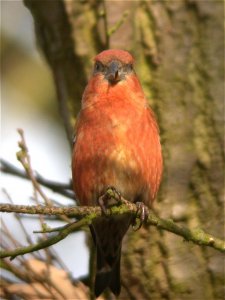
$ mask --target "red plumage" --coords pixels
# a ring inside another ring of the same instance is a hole
[[[133,69],[133,58],[128,52],[120,50],[106,50],[96,56],[94,72],[85,90],[82,100],[82,107],[76,125],[76,135],[72,161],[73,183],[76,195],[81,205],[97,205],[99,197],[106,192],[107,187],[112,186],[121,193],[123,197],[132,202],[142,201],[146,205],[150,207],[157,193],[161,179],[162,169],[162,156],[157,123],[153,113],[149,107],[138,79]],[[117,296],[120,291],[120,256],[122,239],[130,224],[131,220],[129,216],[103,217],[95,221],[91,229],[97,248],[97,272],[95,286],[96,297],[108,286]]]

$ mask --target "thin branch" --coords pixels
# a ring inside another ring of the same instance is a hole
[[[11,260],[18,256],[19,255],[23,255],[27,253],[29,253],[42,249],[46,248],[60,241],[65,238],[72,232],[78,228],[82,227],[82,226],[87,224],[88,215],[87,217],[80,220],[80,221],[69,224],[69,226],[65,226],[57,235],[50,237],[35,244],[32,244],[26,247],[23,247],[12,250],[0,251],[0,258],[10,257]]]
[[[47,226],[43,226],[42,229],[43,230],[37,230],[32,232],[35,233],[49,233],[62,231],[63,229],[70,226],[72,224],[70,223],[68,224],[67,224],[63,226],[52,228],[49,227],[45,224],[43,224]]]
[[[86,83],[86,75],[84,69],[84,65],[81,61],[80,56],[75,53],[74,48],[74,41],[72,29],[69,19],[66,2],[58,0],[50,1],[42,1],[24,0],[24,4],[30,11],[33,17],[36,37],[38,44],[53,72],[52,74],[55,82],[56,91],[58,100],[59,112],[62,118],[69,143],[72,150],[73,122],[73,116],[75,111],[79,108],[84,86]],[[77,72],[73,71],[75,70],[80,70]]]
[[[31,244],[32,242],[32,241],[29,234],[28,233],[19,215],[18,214],[14,214],[14,216],[19,224],[20,228],[22,229],[23,233],[26,238],[26,241]],[[13,202],[11,197],[6,190],[6,189],[3,188],[3,192],[6,196],[8,200],[9,200],[12,205],[13,203]]]
[[[21,150],[16,153],[17,157],[17,158],[21,163],[27,175],[30,179],[33,187],[34,199],[36,205],[39,205],[39,194],[44,201],[46,206],[51,206],[53,205],[51,201],[46,195],[35,178],[33,169],[31,164],[31,160],[28,149],[24,134],[24,131],[21,129],[19,129],[17,130],[19,134],[21,139],[18,143],[20,149]],[[46,256],[46,260],[47,272],[49,271],[49,266],[51,263],[51,257],[48,248],[44,249],[44,251]],[[39,220],[41,225],[43,226],[44,222],[44,217],[43,215],[39,215]],[[43,239],[45,239],[47,234],[43,233],[43,234]],[[65,218],[65,215],[60,217]]]
[[[56,192],[66,197],[74,200],[74,194],[72,191],[72,184],[70,183],[61,183],[49,180],[43,177],[39,174],[36,171],[34,176],[37,182],[43,186],[47,187],[48,188],[54,192]],[[25,172],[16,167],[10,163],[2,159],[0,159],[1,166],[0,169],[1,172],[19,177],[25,179],[30,179]]]
[[[37,206],[33,205],[14,205],[6,203],[1,203],[0,206],[0,211],[3,212],[8,212],[8,213],[12,212],[25,214],[38,215],[36,214],[47,215],[56,216],[61,215],[65,215],[69,217],[81,217],[85,216],[90,213],[95,213],[98,217],[101,213],[100,207],[91,207],[87,206],[77,207],[70,206],[72,207],[61,207],[51,206],[51,207],[40,205]]]
[[[22,253],[24,254],[24,249],[27,251],[35,251],[53,244],[67,236],[71,232],[80,227],[91,224],[94,219],[101,216],[102,214],[100,207],[91,207],[87,206],[77,207],[54,207],[34,206],[12,205],[5,203],[0,204],[0,211],[5,212],[11,212],[33,214],[56,215],[65,215],[69,217],[83,218],[77,223],[72,223],[67,227],[62,229],[60,233],[52,238],[50,238],[50,243],[48,240],[41,242],[41,246],[38,244],[30,246],[22,249],[10,251],[5,251],[1,252],[0,257],[5,257],[10,256],[14,257]],[[202,246],[208,246],[225,253],[225,243],[224,241],[204,232],[202,229],[189,229],[178,225],[170,219],[162,219],[158,217],[151,211],[147,217],[146,224],[155,226],[160,229],[166,230],[182,237],[186,240]],[[118,206],[114,206],[110,209],[106,209],[106,215],[116,215],[129,213],[139,217],[139,210],[137,214],[137,206],[134,204],[122,198],[122,204]]]
[[[21,150],[16,153],[18,161],[20,161],[28,177],[31,181],[33,186],[34,194],[34,198],[38,205],[38,194],[41,196],[45,203],[47,205],[51,206],[52,204],[48,197],[45,194],[42,190],[34,175],[34,172],[31,165],[31,161],[24,135],[24,131],[21,129],[19,129],[17,130],[19,134],[21,139],[18,143],[20,149]]]
[[[61,116],[64,123],[65,131],[66,129],[67,138],[72,150],[72,145],[73,129],[71,120],[72,118],[71,112],[69,109],[68,103],[69,98],[67,82],[64,72],[61,67],[54,64],[52,66],[53,70],[53,74],[58,98],[59,110],[61,112]]]

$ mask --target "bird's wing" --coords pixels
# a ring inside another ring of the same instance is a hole
[[[158,125],[156,116],[150,106],[148,104],[147,108],[148,116],[149,121],[154,123],[155,126],[158,132],[159,132],[159,127]]]
[[[76,120],[74,128],[73,143],[73,147],[74,147],[76,140],[76,136],[79,122],[80,116],[80,112],[79,112],[76,118]]]

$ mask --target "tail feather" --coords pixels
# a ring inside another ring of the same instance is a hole
[[[121,249],[122,241],[123,237],[127,230],[130,224],[131,220],[131,215],[125,216],[115,216],[108,218],[101,218],[96,220],[90,227],[94,242],[96,246],[97,250],[97,271],[95,281],[95,294],[97,298],[107,287],[117,296],[119,295],[121,287],[120,278],[120,265]]]
[[[104,272],[97,272],[95,280],[95,296],[97,297],[109,286],[111,275],[111,271],[105,271],[107,272],[102,271]]]
[[[117,261],[114,267],[111,272],[111,276],[110,280],[109,287],[113,293],[117,296],[120,294],[121,289],[120,272],[120,259],[121,255],[120,253]]]
[[[97,298],[108,286],[112,292],[113,293],[117,296],[120,294],[121,287],[120,278],[120,251],[115,263],[111,268],[104,259],[101,253],[99,248],[97,246],[97,272],[95,280],[95,294]]]

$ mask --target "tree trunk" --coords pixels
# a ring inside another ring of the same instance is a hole
[[[37,39],[52,69],[57,89],[61,111],[69,138],[71,134],[71,120],[78,111],[83,90],[92,66],[92,59],[95,54],[107,48],[121,48],[132,52],[136,60],[136,70],[150,103],[158,118],[164,157],[164,177],[155,208],[161,217],[170,218],[191,228],[199,227],[214,235],[222,238],[224,231],[223,194],[224,175],[223,134],[224,115],[223,106],[223,91],[224,75],[223,70],[224,46],[223,1],[206,1],[190,0],[168,1],[62,1],[43,1],[23,0],[34,17]],[[142,228],[137,232],[129,232],[124,241],[122,259],[122,281],[123,287],[120,299],[206,299],[223,299],[223,280],[224,272],[222,255],[212,249],[201,247],[182,241],[180,237],[154,228]]]

